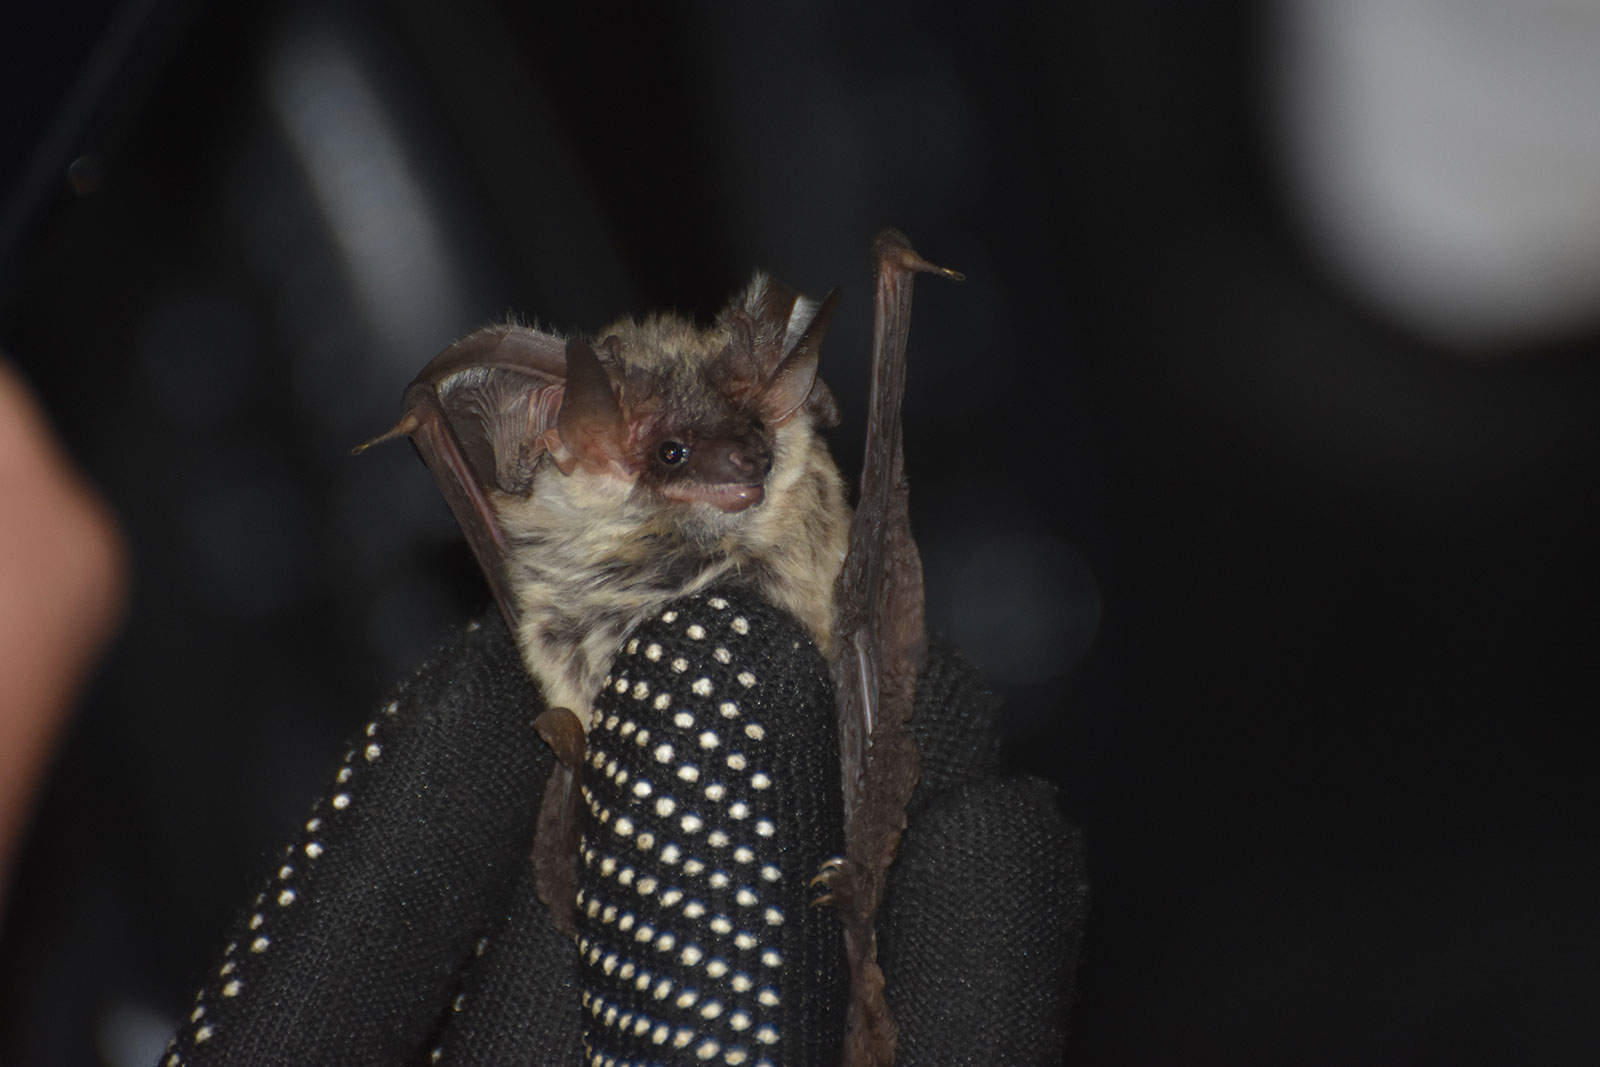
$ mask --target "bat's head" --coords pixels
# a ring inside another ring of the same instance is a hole
[[[835,294],[819,305],[760,276],[706,329],[674,315],[617,323],[595,343],[567,341],[564,393],[553,426],[543,437],[555,467],[569,476],[582,472],[626,482],[634,502],[708,518],[739,513],[764,501],[775,471],[794,450],[796,439],[837,420],[833,398],[817,375],[820,341],[835,304]]]
[[[706,328],[672,315],[618,323],[594,340],[568,339],[514,324],[484,328],[453,344],[428,364],[407,390],[402,421],[381,439],[406,434],[416,442],[470,537],[478,534],[490,555],[505,552],[508,522],[524,533],[532,526],[563,528],[576,535],[599,521],[625,531],[675,526],[701,540],[751,525],[744,518],[759,510],[762,524],[777,524],[770,499],[826,459],[813,430],[838,421],[833,398],[816,374],[821,338],[836,301],[836,293],[818,304],[760,276]]]
[[[673,315],[620,323],[591,340],[570,339],[515,324],[482,328],[439,353],[407,388],[401,422],[377,440],[410,436],[439,483],[512,626],[531,649],[549,634],[528,635],[519,618],[537,629],[578,612],[583,595],[604,592],[608,612],[620,610],[616,598],[690,587],[730,570],[753,580],[768,598],[797,615],[825,647],[832,616],[834,578],[844,557],[849,515],[842,479],[815,430],[838,421],[833,397],[817,375],[820,342],[837,297],[815,303],[760,275],[707,327]],[[560,670],[533,667],[548,687]],[[586,699],[587,676],[571,691]]]

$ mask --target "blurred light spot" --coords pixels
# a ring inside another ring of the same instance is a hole
[[[147,1067],[159,1060],[168,1040],[178,1027],[178,1020],[160,1014],[142,1005],[125,1001],[115,1001],[108,1006],[98,1021],[96,1037],[102,1062],[112,1067]]]
[[[289,32],[272,58],[268,71],[269,95],[353,279],[365,321],[384,351],[404,353],[409,365],[420,337],[430,343],[454,330],[462,304],[428,200],[405,153],[391,117],[345,45],[327,28],[304,24]]]
[[[1036,530],[987,532],[955,546],[957,563],[944,577],[951,582],[939,621],[980,669],[1002,682],[1017,684],[1039,683],[1065,674],[1078,662],[1093,640],[1101,617],[1101,596],[1089,565],[1076,550]]]
[[[185,536],[192,548],[193,572],[200,583],[199,595],[225,612],[242,616],[264,615],[290,606],[303,596],[311,584],[310,510],[299,489],[286,478],[259,478],[223,485],[194,504],[186,515]]]
[[[1293,196],[1322,252],[1374,301],[1419,331],[1467,348],[1482,348],[1590,324],[1600,317],[1600,123],[1594,120],[1600,91],[1600,4],[1562,0],[1280,0],[1276,43],[1276,99]]]
[[[136,343],[138,360],[152,398],[163,414],[190,427],[215,427],[230,420],[247,397],[255,380],[260,354],[260,328],[244,306],[233,300],[190,294],[160,303],[142,325]]]
[[[68,167],[66,176],[68,187],[77,195],[86,195],[97,191],[103,183],[106,175],[106,160],[102,153],[88,153],[74,159]]]

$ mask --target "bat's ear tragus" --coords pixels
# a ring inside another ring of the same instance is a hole
[[[838,304],[839,290],[835,288],[829,292],[804,329],[762,388],[761,411],[769,426],[778,427],[789,421],[811,397],[816,384],[822,338]]]
[[[621,445],[625,432],[625,420],[610,377],[591,346],[581,339],[570,339],[566,346],[566,385],[554,426],[561,448],[550,448],[559,465],[565,452],[587,468],[598,471],[621,460]]]

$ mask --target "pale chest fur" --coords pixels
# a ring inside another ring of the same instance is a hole
[[[512,545],[509,578],[521,612],[519,643],[528,669],[541,684],[548,704],[573,709],[588,726],[589,708],[622,641],[638,623],[670,601],[725,581],[746,585],[799,618],[825,654],[829,651],[834,608],[833,589],[846,552],[849,518],[841,477],[822,443],[808,427],[797,425],[780,430],[763,503],[728,516],[708,507],[689,515],[674,513],[623,481],[578,471],[567,477],[552,468],[540,471],[531,495],[496,502]]]

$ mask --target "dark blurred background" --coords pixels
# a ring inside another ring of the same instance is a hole
[[[12,0],[0,20],[0,343],[38,391],[73,454],[114,504],[133,546],[135,591],[124,631],[83,703],[40,804],[0,942],[0,1060],[10,1065],[151,1064],[223,935],[360,724],[443,630],[480,609],[486,594],[435,490],[409,447],[347,452],[391,423],[409,377],[453,337],[512,312],[569,331],[661,306],[710,315],[757,265],[807,292],[845,289],[822,369],[847,414],[834,445],[848,471],[859,457],[870,308],[869,235],[892,223],[969,281],[920,283],[907,414],[914,520],[926,552],[934,624],[960,642],[1007,695],[1015,767],[1055,781],[1066,813],[1088,829],[1095,900],[1070,1047],[1072,1063],[1595,1063],[1600,1056],[1600,835],[1596,834],[1600,421],[1600,9],[1552,1],[1017,4],[523,5],[501,0],[205,3],[200,0]]]

